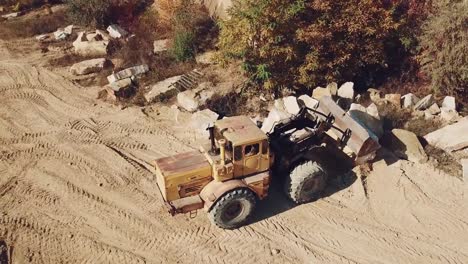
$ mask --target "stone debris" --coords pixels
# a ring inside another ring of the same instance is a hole
[[[298,102],[300,106],[302,106],[302,102],[306,107],[313,109],[316,109],[318,107],[319,103],[319,101],[307,95],[303,95],[298,98],[299,99]]]
[[[443,101],[442,105],[442,109],[446,111],[456,111],[456,101],[454,97],[450,96],[446,96]]]
[[[215,57],[216,53],[213,51],[208,51],[197,55],[195,59],[198,64],[205,64],[207,65],[216,63],[215,62]]]
[[[435,103],[430,106],[432,107],[430,107],[426,110],[429,114],[433,115],[437,115],[441,113],[441,108],[440,110],[439,106]]]
[[[468,117],[464,117],[463,119],[454,124],[446,126],[429,134],[424,137],[427,142],[431,145],[442,149],[448,152],[460,150],[468,147]]]
[[[152,102],[169,94],[175,93],[177,90],[174,84],[181,80],[182,76],[183,75],[178,75],[180,76],[176,76],[166,79],[155,84],[150,88],[150,91],[145,94],[145,98],[147,102]]]
[[[418,101],[414,107],[414,110],[423,110],[421,111],[428,109],[433,103],[433,96],[434,95],[430,94]]]
[[[70,72],[75,75],[84,75],[101,71],[103,69],[104,69],[106,63],[106,59],[104,58],[100,58],[96,59],[93,59],[80,62],[75,64],[70,68]]]
[[[182,92],[177,95],[177,101],[180,107],[184,109],[189,112],[195,112],[198,108],[200,104],[198,100],[196,98],[196,94],[195,92],[191,90],[187,90],[187,91]]]
[[[391,148],[396,155],[400,158],[408,160],[412,162],[418,163],[422,163],[427,162],[428,158],[421,144],[416,135],[412,132],[406,130],[400,129],[392,129],[392,137]]]
[[[15,13],[11,13],[0,16],[5,19],[12,19],[20,16],[24,13],[20,12],[13,12]]]
[[[207,128],[213,125],[215,121],[219,118],[219,115],[209,109],[205,109],[205,110],[195,112],[192,116],[191,118],[190,125],[191,127],[207,137],[209,136],[209,131],[208,133]]]
[[[77,39],[73,43],[75,53],[84,56],[106,56],[107,54],[109,42],[100,32],[96,31],[97,32],[85,35],[87,32],[80,32]]]
[[[385,96],[385,100],[389,103],[397,107],[397,108],[401,108],[401,95],[399,94],[386,94]]]
[[[149,71],[149,66],[145,64],[141,65],[140,65],[128,68],[124,70],[114,73],[107,77],[109,83],[112,83],[122,79],[129,78],[133,76],[137,76],[145,73]]]
[[[420,99],[415,95],[411,93],[409,93],[405,95],[401,97],[401,98],[403,102],[403,108],[413,108],[417,103]]]
[[[110,37],[117,39],[119,38],[123,38],[128,35],[128,32],[126,31],[118,25],[114,24],[109,26],[108,25],[107,32],[109,33]]]
[[[158,40],[154,41],[154,52],[155,54],[163,52],[168,50],[169,44],[171,40],[169,39],[161,39],[163,40]]]
[[[339,88],[337,93],[339,97],[347,99],[353,100],[355,96],[354,85],[354,83],[352,82],[346,82]]]

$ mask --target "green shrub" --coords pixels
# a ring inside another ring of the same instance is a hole
[[[437,11],[429,17],[427,22],[423,28],[423,32],[420,40],[422,49],[421,60],[423,71],[429,76],[432,81],[432,88],[446,94],[451,94],[460,95],[463,99],[466,95],[468,84],[468,47],[467,43],[468,37],[468,1],[452,1],[439,2]]]
[[[173,55],[176,59],[178,61],[186,61],[194,58],[194,33],[182,30],[175,33],[173,45],[171,50]]]

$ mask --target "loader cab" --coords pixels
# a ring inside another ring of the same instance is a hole
[[[242,178],[262,172],[268,171],[270,166],[270,152],[268,139],[266,134],[256,126],[256,124],[247,117],[243,116],[238,116],[236,117],[230,117],[220,120],[215,123],[215,131],[214,135],[217,142],[220,139],[225,139],[226,143],[225,149],[227,162],[232,164],[233,168],[233,173],[231,178]]]

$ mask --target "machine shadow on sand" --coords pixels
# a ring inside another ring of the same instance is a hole
[[[320,199],[328,197],[351,186],[357,179],[356,174],[352,171],[353,165],[353,161],[347,156],[339,150],[327,148],[329,149],[322,149],[318,152],[312,154],[319,157],[334,157],[333,159],[321,160],[321,163],[329,174],[326,188],[316,200],[311,202],[312,203]],[[269,190],[270,194],[263,200],[257,204],[257,211],[253,216],[250,224],[256,223],[258,222],[280,214],[301,205],[298,205],[288,199],[284,191],[284,184],[282,179],[286,178],[279,175],[277,177],[273,176],[271,185]]]

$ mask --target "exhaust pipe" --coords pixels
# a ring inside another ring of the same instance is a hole
[[[215,127],[213,126],[209,127],[206,129],[209,131],[211,144],[211,149],[207,152],[211,155],[214,156],[219,154],[219,152],[216,146],[215,142],[215,138],[214,131]]]
[[[220,151],[221,165],[224,166],[225,164],[225,150],[226,140],[224,139],[220,139],[218,142],[218,143],[220,147]]]

